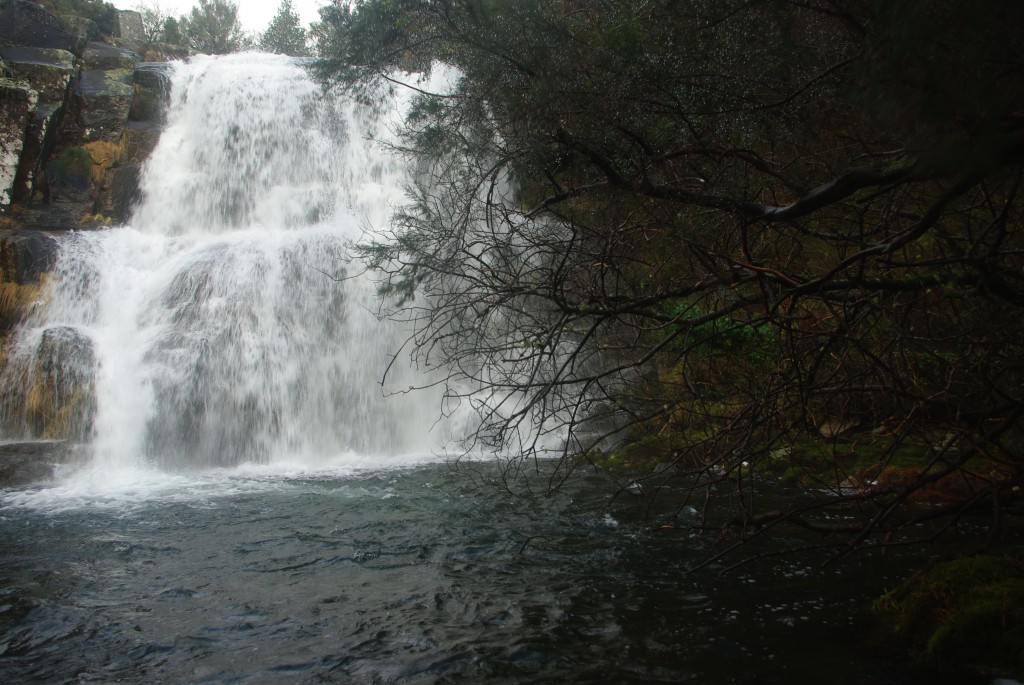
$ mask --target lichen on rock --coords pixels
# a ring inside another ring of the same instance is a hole
[[[0,82],[0,211],[4,211],[13,200],[15,181],[25,141],[25,137],[29,123],[38,103],[38,93],[25,82],[4,78]]]

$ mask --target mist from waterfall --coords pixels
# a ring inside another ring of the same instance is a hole
[[[171,99],[165,129],[143,172],[142,197],[129,226],[74,234],[61,240],[58,264],[50,278],[47,299],[16,336],[4,380],[4,421],[8,438],[40,437],[33,424],[33,390],[51,384],[88,397],[74,406],[66,402],[96,464],[113,467],[129,465],[175,471],[289,460],[317,464],[344,453],[373,456],[431,452],[449,437],[437,420],[439,398],[429,393],[401,393],[424,380],[401,362],[392,367],[381,386],[390,357],[401,345],[402,331],[374,316],[379,303],[373,284],[348,257],[347,245],[368,229],[385,227],[408,179],[403,160],[381,146],[391,136],[388,118],[369,107],[323,92],[294,60],[280,56],[243,54],[197,58],[173,66]],[[39,363],[42,349],[56,349],[48,363]]]

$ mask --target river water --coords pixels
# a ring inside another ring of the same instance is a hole
[[[859,609],[880,584],[894,584],[901,572],[864,558],[825,570],[807,560],[789,560],[719,575],[714,568],[687,576],[685,571],[708,553],[707,543],[685,535],[654,531],[645,523],[643,498],[609,505],[608,484],[596,474],[579,474],[560,495],[531,502],[471,484],[487,464],[470,471],[411,458],[376,467],[344,462],[317,472],[251,467],[184,477],[145,473],[112,485],[83,472],[59,485],[8,491],[0,499],[0,538],[6,542],[0,577],[0,682],[307,683],[860,683],[984,682],[917,672],[899,654],[867,647]]]
[[[900,654],[867,648],[856,608],[902,575],[901,565],[862,557],[841,567],[818,568],[813,560],[781,560],[719,576],[715,567],[684,573],[710,552],[709,541],[652,527],[644,497],[610,500],[611,485],[595,473],[577,473],[557,496],[528,501],[476,483],[496,468],[484,459],[457,469],[438,456],[469,420],[455,412],[439,423],[442,406],[437,393],[403,391],[430,381],[418,370],[395,364],[383,386],[384,369],[406,335],[399,326],[376,320],[375,283],[347,258],[349,242],[386,225],[410,178],[402,159],[381,146],[406,103],[400,91],[385,112],[326,95],[287,58],[248,54],[194,60],[174,66],[166,129],[143,175],[143,198],[129,226],[67,236],[45,302],[17,333],[3,379],[3,439],[39,438],[32,398],[45,390],[62,402],[63,418],[82,431],[81,459],[50,483],[0,490],[0,683],[53,683],[446,683],[669,682],[716,683],[939,683],[942,676],[917,672]]]

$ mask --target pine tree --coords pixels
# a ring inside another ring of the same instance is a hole
[[[263,51],[294,56],[308,56],[307,37],[305,29],[301,27],[299,18],[293,9],[291,0],[282,0],[278,12],[269,25],[265,32],[259,38],[258,45]]]
[[[198,6],[193,8],[190,14],[179,19],[179,28],[189,47],[195,52],[210,54],[224,54],[238,51],[249,47],[251,39],[244,32],[238,19],[238,5],[227,0],[199,0]]]

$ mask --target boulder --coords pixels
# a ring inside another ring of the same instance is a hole
[[[92,42],[87,45],[82,57],[84,70],[95,71],[117,71],[124,70],[133,71],[140,60],[139,56],[134,52],[99,42]],[[130,79],[126,82],[131,83]]]
[[[111,168],[107,173],[104,184],[101,190],[100,204],[105,208],[105,213],[111,218],[120,223],[127,221],[140,196],[139,183],[141,172],[141,165],[137,162]]]
[[[0,212],[6,210],[13,200],[16,178],[27,131],[31,118],[35,112],[38,101],[38,93],[29,87],[27,83],[10,79],[0,79]]]
[[[147,132],[134,134],[126,128],[126,133],[115,142],[99,140],[68,148],[59,156],[47,163],[45,171],[45,204],[29,207],[20,212],[20,217],[24,227],[40,230],[61,230],[96,227],[109,225],[114,218],[123,218],[116,215],[108,203],[111,199],[110,190],[113,186],[121,206],[133,198],[133,192],[120,190],[134,185],[133,171],[114,175],[113,170],[125,164],[135,163],[128,156],[133,139],[139,156],[146,143]]]
[[[63,439],[86,440],[91,432],[96,409],[94,386],[96,363],[92,340],[77,329],[69,326],[56,326],[45,330],[37,347],[31,373],[31,384],[26,409],[26,419],[33,435],[47,439]]]
[[[17,45],[31,47],[62,49],[80,56],[85,45],[84,39],[77,30],[36,3],[25,0],[0,0],[0,45]]]
[[[68,462],[72,451],[70,445],[62,440],[0,443],[0,487],[17,486],[52,479],[56,466]]]
[[[20,213],[19,219],[24,228],[47,231],[61,231],[81,228],[83,217],[92,213],[94,188],[91,180],[93,164],[89,151],[83,147],[66,148],[60,156],[48,161],[45,165],[45,173],[41,175],[45,182],[41,189],[45,202],[31,205]]]
[[[19,218],[22,226],[30,230],[53,231],[63,231],[82,228],[83,214],[88,211],[88,204],[84,202],[52,202],[48,204],[31,207],[23,211]]]
[[[25,230],[5,233],[0,238],[0,272],[3,282],[22,285],[39,283],[42,274],[52,269],[56,259],[57,244],[53,238],[38,231]]]
[[[52,152],[65,109],[65,103],[71,82],[76,70],[76,59],[72,53],[59,49],[15,47],[0,49],[0,55],[9,65],[16,77],[27,82],[39,95],[38,104],[25,136],[23,149],[13,191],[13,200],[22,203],[30,201],[45,160]]]
[[[113,38],[112,43],[115,47],[138,54],[142,60],[146,60],[149,49],[149,43],[140,40],[121,38]]]
[[[188,48],[184,46],[176,45],[160,42],[145,43],[144,59],[146,63],[158,63],[167,62],[173,60],[186,60],[190,55]],[[121,41],[115,41],[116,44]],[[127,46],[118,46],[121,47],[129,47]]]
[[[75,15],[62,15],[61,18],[66,25],[73,31],[83,47],[90,42],[101,40],[102,33],[97,23],[90,19]]]
[[[141,164],[146,161],[157,145],[161,131],[159,124],[153,122],[139,121],[130,121],[126,127],[125,136],[125,153],[124,162]]]
[[[50,202],[64,202],[83,203],[89,201],[89,191],[91,186],[90,177],[93,161],[87,150],[82,147],[67,148],[60,156],[47,162],[45,169]]]
[[[0,47],[0,57],[10,70],[14,77],[28,82],[39,94],[39,102],[46,104],[60,104],[65,100],[70,82],[75,73],[76,57],[68,51],[57,49],[25,47]]]
[[[128,10],[121,10],[117,14],[114,34],[118,38],[139,41],[145,40],[142,16],[138,11]]]
[[[54,266],[56,259],[57,242],[41,232],[22,230],[12,230],[0,233],[0,339],[26,318],[39,304],[44,284],[42,276]],[[20,391],[22,383],[13,380],[11,376],[2,390],[3,395],[16,389]],[[7,365],[10,348],[3,350],[3,364]]]
[[[125,83],[126,72],[91,71],[82,73],[76,87],[76,96],[79,100],[79,112],[80,122],[83,128],[82,139],[87,142],[98,140],[114,142],[120,138],[124,130],[134,95],[133,87]]]
[[[90,43],[83,57],[83,69],[76,84],[75,93],[78,104],[79,122],[82,128],[82,140],[86,142],[100,140],[110,142],[118,142],[124,130],[134,96],[134,70],[139,58],[135,53],[99,43]]]
[[[167,63],[140,63],[134,74],[135,95],[132,104],[129,116],[130,120],[144,122],[162,122],[170,94],[170,69]]]
[[[95,205],[96,212],[101,213],[105,222],[124,223],[128,222],[135,206],[141,197],[140,184],[143,165],[156,145],[160,134],[159,124],[148,122],[129,122],[122,140],[123,144],[115,164],[105,170]]]

